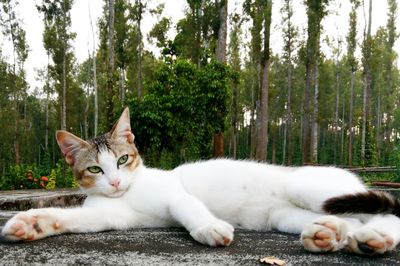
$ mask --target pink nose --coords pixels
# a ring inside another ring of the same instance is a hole
[[[114,180],[110,182],[110,185],[116,188],[118,188],[118,187],[120,184],[120,179],[114,179]]]

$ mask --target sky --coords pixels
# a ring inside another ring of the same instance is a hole
[[[42,18],[36,9],[35,5],[40,3],[40,0],[25,0],[19,2],[19,6],[17,10],[17,14],[22,21],[22,25],[26,31],[30,51],[25,66],[28,81],[31,92],[37,87],[41,87],[42,83],[36,79],[37,73],[37,69],[43,69],[47,64],[47,55],[42,43],[43,23]],[[73,43],[73,48],[78,62],[83,62],[88,56],[88,50],[92,51],[93,41],[89,17],[89,8],[94,25],[102,14],[103,0],[76,0],[71,11],[71,20],[72,22],[71,31],[76,33],[77,35]],[[330,38],[342,38],[344,42],[348,29],[348,15],[351,8],[350,1],[346,0],[331,0],[328,15],[323,21],[323,27],[325,32],[321,39],[325,39],[326,35]],[[281,28],[281,16],[279,12],[284,1],[282,0],[275,0],[273,3],[271,35],[271,48],[274,53],[281,53],[283,42]],[[172,18],[174,24],[183,17],[186,6],[186,0],[148,0],[148,5],[155,6],[160,3],[165,3],[164,15]],[[379,26],[386,25],[387,15],[387,4],[385,0],[373,0],[372,34],[374,34]],[[303,0],[293,0],[294,6],[294,14],[293,21],[299,28],[301,37],[306,39],[306,34],[304,30],[307,22],[305,8],[302,4]],[[9,41],[1,35],[0,44],[3,56],[10,62],[12,61],[12,47]],[[145,37],[155,23],[155,19],[148,15],[144,17],[142,30]],[[362,33],[365,24],[364,20],[363,5],[359,9],[358,19],[359,43],[361,43]],[[236,0],[229,0],[229,12],[241,12],[241,5],[242,1]],[[147,42],[147,38],[144,38],[145,45],[145,49],[151,50],[158,54],[157,50]],[[331,52],[323,41],[321,45],[324,52],[329,56]],[[395,45],[395,49],[400,55],[400,41],[398,40]],[[398,19],[396,23],[398,32],[400,32],[400,20]],[[174,29],[168,34],[173,37]],[[96,41],[97,46],[97,32],[95,28]],[[360,55],[359,47],[356,55]],[[344,45],[343,49],[344,53],[346,49]],[[365,6],[366,13],[368,6]]]

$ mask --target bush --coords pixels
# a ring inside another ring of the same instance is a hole
[[[8,169],[3,177],[1,177],[0,184],[0,190],[30,189],[37,189],[44,188],[48,189],[61,188],[74,188],[78,187],[75,179],[70,168],[66,166],[63,161],[59,161],[54,168],[49,168],[43,165],[37,166],[34,164],[24,164],[12,166]]]

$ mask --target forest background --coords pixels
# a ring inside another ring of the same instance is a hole
[[[400,98],[396,45],[399,35],[396,28],[398,11],[397,0],[387,0],[386,23],[372,33],[373,7],[381,1],[363,0],[336,1],[330,0],[279,1],[265,0],[190,0],[184,1],[184,16],[176,22],[164,12],[166,6],[177,4],[169,1],[117,0],[95,1],[102,6],[102,14],[95,21],[88,12],[91,42],[87,44],[87,58],[78,62],[73,46],[76,35],[72,30],[71,10],[76,3],[72,0],[49,0],[35,1],[35,12],[43,22],[43,46],[46,52],[46,64],[35,71],[35,86],[27,77],[27,60],[31,49],[26,37],[28,29],[18,11],[21,4],[16,0],[0,0],[1,49],[0,54],[0,121],[3,126],[0,132],[0,189],[72,187],[77,186],[63,160],[54,137],[56,129],[67,130],[87,140],[109,130],[125,106],[130,106],[132,126],[137,146],[147,165],[170,169],[184,162],[215,157],[250,159],[285,165],[325,164],[350,167],[357,166],[400,166],[400,112],[398,107]],[[336,27],[336,32],[325,32],[324,21],[329,16],[341,21],[348,16],[346,27]],[[276,52],[271,47],[271,33],[278,30],[283,34],[277,42],[282,45]],[[364,177],[368,181],[375,179],[399,180],[395,172],[390,174]],[[306,23],[299,24],[296,18],[299,4],[305,9]],[[151,21],[150,31],[143,33],[143,21]],[[273,20],[279,21],[276,27],[271,27]],[[341,2],[346,2],[348,9],[343,9]],[[273,8],[278,3],[281,9]]]

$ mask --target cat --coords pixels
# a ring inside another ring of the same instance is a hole
[[[170,171],[146,168],[134,143],[134,136],[131,131],[129,112],[127,107],[110,132],[92,140],[85,141],[66,131],[57,131],[56,138],[67,163],[71,166],[78,185],[88,195],[82,207],[70,208],[51,208],[33,209],[18,213],[5,224],[1,233],[5,239],[30,241],[64,233],[94,232],[108,230],[122,230],[131,228],[183,226],[197,242],[211,246],[229,246],[233,240],[235,227],[262,231],[277,230],[283,232],[300,234],[301,242],[305,249],[312,252],[333,252],[345,248],[351,252],[369,255],[381,254],[394,249],[400,240],[400,203],[387,193],[368,191],[357,176],[345,170],[332,167],[283,167],[248,161],[238,161],[227,159],[218,159],[184,164]]]

